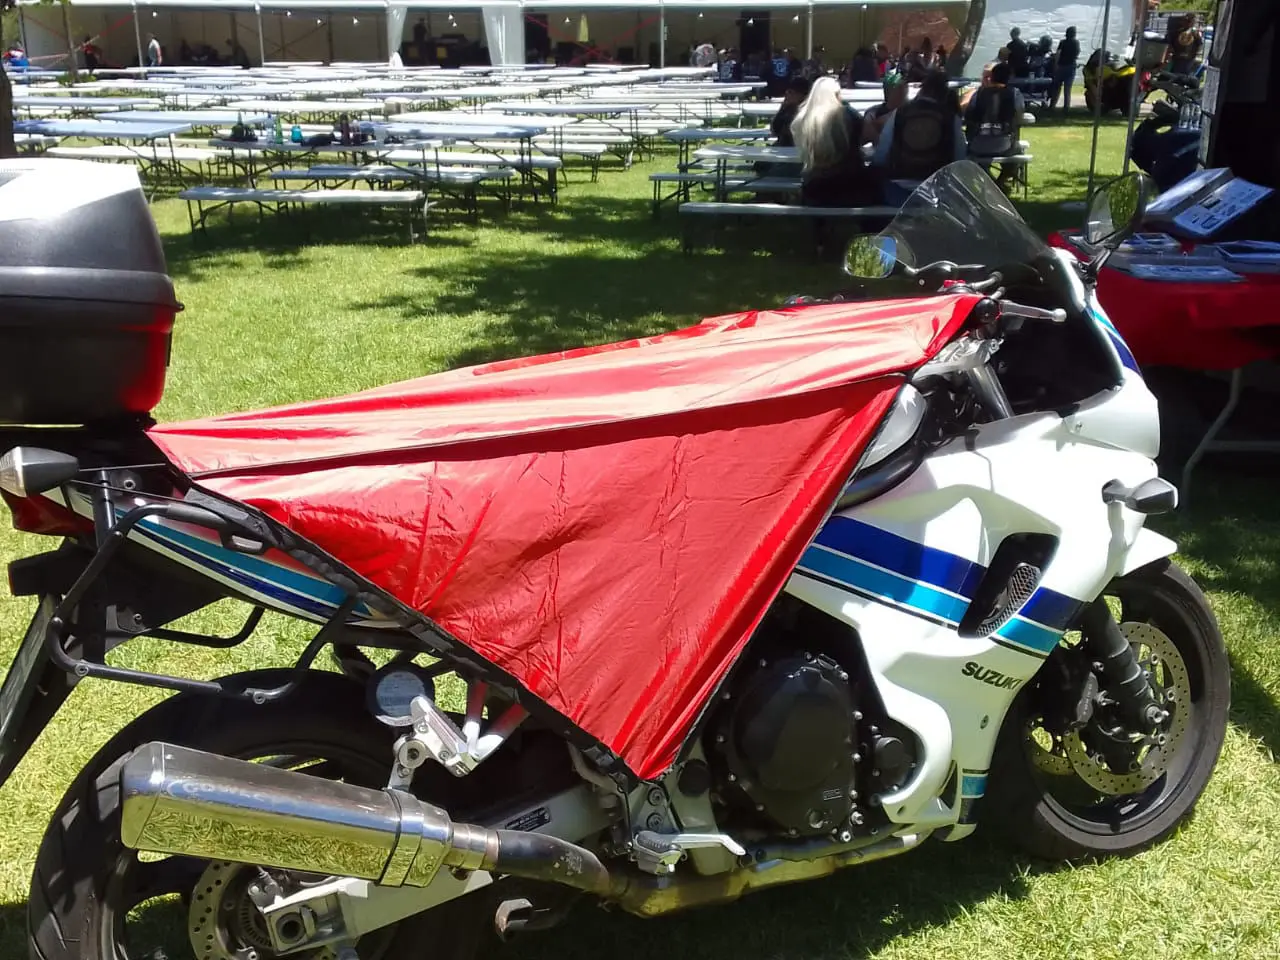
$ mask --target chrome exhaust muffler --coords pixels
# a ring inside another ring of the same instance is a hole
[[[592,851],[555,837],[453,822],[446,811],[400,791],[371,789],[153,741],[140,748],[126,762],[121,771],[122,809],[121,836],[125,846],[143,851],[253,864],[317,874],[366,879],[387,886],[428,886],[441,867],[491,871],[560,883],[593,893],[608,894],[610,874]]]

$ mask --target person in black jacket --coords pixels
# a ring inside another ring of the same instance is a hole
[[[770,124],[771,132],[775,139],[775,146],[786,147],[795,146],[791,128],[798,113],[810,92],[810,83],[802,77],[796,77],[789,81],[780,107]]]
[[[1029,52],[1026,43],[1021,39],[1019,27],[1013,27],[1010,32],[1010,41],[1007,45],[1008,61],[1013,77],[1018,78],[1029,76]]]
[[[1071,94],[1074,83],[1080,50],[1080,46],[1076,36],[1076,27],[1067,27],[1064,38],[1059,44],[1049,99],[1049,105],[1051,109],[1056,106],[1059,92],[1063,94],[1063,109],[1064,115],[1070,108]]]

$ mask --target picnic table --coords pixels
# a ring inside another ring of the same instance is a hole
[[[73,137],[122,143],[135,142],[150,142],[189,132],[192,124],[162,120],[136,121],[112,121],[96,119],[53,119],[41,120],[15,121],[14,126],[15,133],[29,133],[60,137]]]
[[[772,134],[768,127],[748,128],[734,128],[722,127],[694,128],[690,127],[667,131],[663,136],[668,140],[678,144],[680,152],[678,169],[682,172],[690,165],[690,152],[693,144],[703,144],[715,141],[737,141],[741,142],[767,139]]]
[[[218,151],[224,163],[233,169],[251,187],[257,187],[258,179],[295,162],[300,157],[335,157],[357,166],[397,148],[397,145],[369,141],[359,144],[323,143],[314,144],[265,141],[240,141],[214,137],[207,144]],[[434,149],[446,144],[446,139],[436,138],[419,144],[425,149]]]
[[[715,193],[718,201],[723,201],[728,192],[727,183],[727,174],[730,163],[741,164],[751,163],[796,164],[800,163],[798,151],[795,147],[784,147],[761,145],[715,145],[701,148],[692,155],[695,160],[715,162]]]
[[[69,117],[118,111],[133,107],[152,105],[159,106],[159,101],[147,98],[119,97],[96,97],[86,98],[71,96],[39,96],[25,97],[16,91],[12,105],[15,111],[33,112],[37,109],[46,110],[65,111]]]
[[[267,113],[293,119],[307,118],[336,120],[345,114],[351,116],[380,116],[384,110],[384,105],[381,101],[368,99],[352,100],[261,100],[251,99],[247,100],[233,100],[227,103],[227,110]]]
[[[207,109],[184,111],[127,111],[111,114],[106,118],[114,122],[133,122],[166,121],[185,123],[194,128],[210,128],[235,125],[238,121],[248,125],[261,127],[267,123],[270,115],[263,113],[246,113],[242,111]]]
[[[176,153],[171,137],[191,131],[191,124],[159,120],[139,121],[114,121],[82,119],[19,121],[14,124],[15,133],[43,135],[60,138],[97,139],[104,144],[103,148],[77,148],[77,153],[85,158],[133,162],[141,174],[150,177],[158,170],[181,179],[183,175],[182,160]],[[117,149],[109,151],[105,145],[112,145]]]

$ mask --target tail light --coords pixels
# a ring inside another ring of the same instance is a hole
[[[14,530],[41,535],[73,537],[93,532],[93,522],[70,509],[43,496],[20,497],[0,488],[0,496],[12,513]]]

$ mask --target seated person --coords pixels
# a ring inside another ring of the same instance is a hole
[[[1009,63],[997,63],[992,67],[989,78],[970,100],[964,114],[965,130],[971,157],[997,157],[1017,152],[1021,117],[1025,107],[1021,93],[1009,85],[1011,71]]]
[[[849,76],[850,85],[860,82],[867,83],[873,83],[879,80],[876,61],[871,50],[864,47],[856,52],[850,65]]]
[[[775,139],[775,146],[790,147],[795,146],[791,126],[810,91],[811,83],[802,77],[796,77],[789,81],[783,96],[783,101],[770,124],[771,133]]]
[[[883,80],[883,102],[872,107],[864,114],[865,130],[869,143],[878,144],[881,134],[891,115],[900,107],[907,102],[908,87],[904,76],[898,73],[887,73]]]
[[[839,83],[833,78],[825,77],[816,81],[792,126],[792,133],[802,166],[802,202],[808,206],[850,207],[880,204],[882,193],[878,176],[867,165],[862,158],[863,123],[860,115],[839,99]]]
[[[872,163],[884,169],[891,180],[902,180],[916,185],[947,164],[967,157],[967,148],[961,118],[951,94],[945,73],[934,71],[926,78],[917,96],[890,114],[880,134]],[[887,198],[891,204],[905,198],[910,190],[888,191]]]

